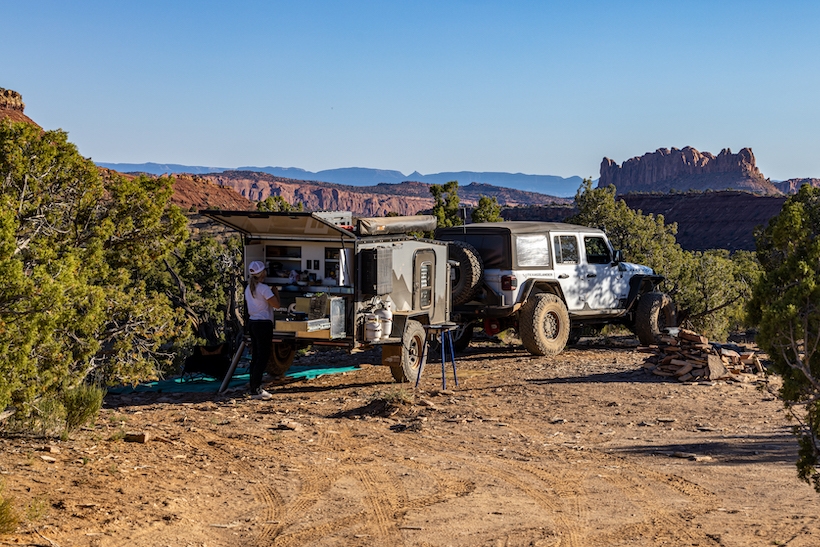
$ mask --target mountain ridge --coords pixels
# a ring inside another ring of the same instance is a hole
[[[157,175],[170,174],[187,174],[202,175],[235,171],[264,173],[283,178],[357,186],[372,186],[383,183],[420,182],[431,184],[441,184],[457,179],[462,187],[472,183],[486,184],[559,197],[573,197],[583,180],[580,176],[564,177],[549,175],[535,175],[520,173],[465,171],[442,172],[423,175],[417,171],[407,175],[395,170],[354,167],[331,169],[314,172],[294,167],[268,167],[246,166],[233,168],[153,163],[122,163],[94,162],[99,166],[122,172],[140,172]]]

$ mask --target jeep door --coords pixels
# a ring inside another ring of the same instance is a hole
[[[577,233],[560,233],[552,232],[552,238],[555,275],[560,285],[569,311],[579,311],[585,309],[586,277],[586,272],[581,262],[581,255]]]
[[[618,266],[613,260],[613,253],[606,238],[600,234],[581,234],[584,264],[582,279],[584,286],[586,304],[593,310],[609,310],[623,307],[628,294],[628,283],[624,280],[623,275]]]

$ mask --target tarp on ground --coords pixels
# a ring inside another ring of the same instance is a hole
[[[181,377],[141,383],[134,386],[120,386],[107,389],[109,393],[116,394],[145,393],[149,392],[158,393],[176,393],[217,392],[221,386],[222,381],[212,377],[200,374],[191,374]],[[337,367],[318,365],[293,365],[287,373],[285,378],[300,379],[312,379],[323,375],[334,374],[356,370],[358,366],[347,366]],[[241,388],[249,383],[249,368],[237,368],[226,390]]]

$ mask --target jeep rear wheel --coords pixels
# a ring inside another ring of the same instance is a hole
[[[453,305],[461,305],[473,299],[479,289],[483,276],[483,263],[477,250],[470,245],[462,241],[449,241],[448,246],[449,258],[458,262],[460,264],[454,267],[454,280],[451,288]]]
[[[675,311],[673,302],[668,295],[658,292],[650,292],[641,296],[636,309],[634,330],[641,344],[648,345],[656,343],[658,336],[662,334],[665,328],[675,326]]]
[[[570,322],[567,309],[562,300],[555,295],[547,293],[540,293],[530,297],[519,312],[519,325],[520,335],[524,346],[531,354],[548,356],[560,353],[566,346],[570,330]]]

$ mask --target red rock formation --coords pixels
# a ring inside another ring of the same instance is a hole
[[[795,178],[773,184],[781,191],[786,194],[795,194],[803,184],[807,184],[813,187],[820,188],[820,179],[816,178]]]
[[[619,193],[656,191],[665,192],[670,191],[738,189],[749,190],[757,193],[778,194],[778,190],[761,174],[756,165],[754,156],[750,148],[743,148],[735,155],[728,149],[724,149],[716,156],[708,152],[701,152],[691,147],[680,149],[675,148],[669,149],[663,148],[647,154],[627,160],[621,165],[608,158],[603,159],[600,170],[599,188],[614,185]]]
[[[0,120],[7,119],[13,122],[24,122],[35,126],[39,128],[40,126],[23,113],[25,106],[22,100],[22,96],[16,91],[0,88]]]
[[[242,196],[231,188],[219,186],[202,177],[186,175],[176,175],[174,186],[174,193],[171,199],[172,203],[185,210],[217,209],[226,210],[256,210],[256,204]]]
[[[350,211],[357,215],[368,216],[382,216],[390,212],[402,215],[410,215],[431,209],[434,203],[428,184],[416,182],[405,182],[398,184],[381,184],[365,187],[349,186],[313,181],[303,181],[277,177],[265,173],[242,171],[228,171],[223,173],[202,175],[206,179],[220,186],[232,188],[247,199],[260,202],[269,196],[280,196],[289,203],[302,203],[306,211],[339,210]],[[496,196],[499,202],[504,205],[568,203],[572,200],[473,183],[459,188],[459,195],[462,205],[476,206],[480,195]]]

